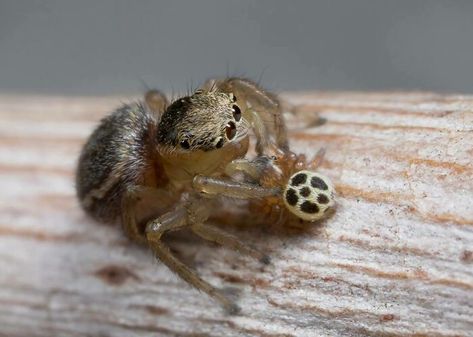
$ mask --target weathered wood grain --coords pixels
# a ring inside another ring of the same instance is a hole
[[[154,259],[148,250],[129,243],[122,235],[118,227],[99,225],[87,218],[79,208],[74,195],[73,174],[76,159],[82,143],[100,118],[128,97],[90,98],[0,96],[0,336],[360,336],[473,336],[473,97],[419,93],[307,93],[284,95],[298,110],[299,117],[290,119],[292,148],[311,155],[324,145],[328,153],[320,171],[332,178],[338,191],[338,209],[333,217],[303,233],[281,233],[264,226],[233,230],[243,239],[271,255],[273,264],[265,268],[248,258],[201,241],[186,233],[173,238],[170,243],[187,262],[194,265],[203,277],[219,287],[234,289],[244,312],[238,316],[228,316],[207,297],[190,288]],[[301,115],[317,113],[328,120],[324,126],[302,130]]]

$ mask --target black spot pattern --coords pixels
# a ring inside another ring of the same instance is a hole
[[[300,207],[301,211],[308,213],[314,214],[319,212],[319,208],[316,204],[309,201],[306,201],[302,203]]]
[[[311,183],[312,187],[317,188],[323,190],[328,190],[328,186],[321,178],[314,176],[313,178],[312,176]]]
[[[306,182],[307,178],[307,175],[303,173],[299,173],[292,178],[291,183],[292,186],[297,186]]]
[[[289,205],[294,206],[296,205],[299,199],[295,190],[293,189],[288,189],[286,193],[286,200]]]
[[[310,195],[311,191],[309,187],[306,186],[304,187],[299,190],[299,194],[304,197],[308,197]]]
[[[317,199],[318,203],[323,204],[328,204],[329,202],[329,198],[324,194],[318,194]]]

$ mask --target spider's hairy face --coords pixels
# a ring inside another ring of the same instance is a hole
[[[239,106],[236,103],[236,99],[233,95],[215,91],[208,91],[198,90],[192,95],[181,98],[172,103],[165,111],[158,125],[157,141],[161,151],[172,153],[181,153],[192,152],[197,150],[206,151],[210,151],[224,147],[228,144],[237,142],[244,138],[248,132],[248,124],[242,117],[242,113]]]

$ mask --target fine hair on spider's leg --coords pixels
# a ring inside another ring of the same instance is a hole
[[[167,190],[144,186],[137,185],[132,188],[128,188],[124,193],[122,200],[121,207],[122,226],[126,235],[134,241],[142,244],[147,242],[143,228],[142,230],[137,222],[137,215],[136,210],[138,203],[142,200],[152,198],[153,202],[160,205],[160,208],[165,209],[170,207],[174,204],[175,200]]]
[[[174,272],[182,279],[197,289],[204,292],[222,304],[226,311],[232,314],[236,314],[240,311],[239,307],[225,296],[222,292],[201,278],[197,273],[175,257],[167,246],[162,240],[162,236],[167,232],[181,229],[189,225],[188,213],[189,205],[179,205],[176,209],[161,216],[156,219],[149,222],[146,226],[146,236],[149,246],[159,260],[167,266],[170,270]],[[201,214],[201,220],[207,217],[206,214]]]
[[[205,239],[219,244],[223,246],[237,251],[241,253],[252,257],[264,264],[270,264],[270,257],[267,255],[249,246],[245,243],[238,239],[238,238],[219,228],[214,226],[202,223],[198,223],[191,226],[192,231],[199,236]]]
[[[316,170],[322,163],[324,159],[326,153],[326,149],[322,147],[317,152],[308,164],[308,166],[307,164],[309,170]]]
[[[138,224],[136,222],[136,218],[137,216],[135,211],[137,202],[139,201],[139,192],[133,189],[128,189],[123,196],[121,205],[122,209],[121,215],[122,225],[124,231],[128,238],[129,238],[135,242],[143,244],[146,243],[146,239],[140,232]]]
[[[195,190],[211,195],[216,195],[230,197],[230,198],[245,199],[260,198],[270,196],[275,196],[281,193],[281,189],[277,187],[271,188],[266,188],[256,184],[244,183],[231,180],[213,177],[202,176],[198,175],[193,180],[193,186]]]

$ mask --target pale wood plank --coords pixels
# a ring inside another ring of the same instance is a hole
[[[303,130],[298,118],[289,121],[293,149],[312,155],[323,145],[328,151],[321,171],[333,179],[337,187],[339,208],[334,216],[304,233],[281,233],[268,226],[233,229],[238,236],[271,255],[274,264],[263,269],[255,262],[230,251],[209,245],[185,233],[172,238],[171,244],[187,262],[195,264],[200,274],[219,287],[237,289],[243,312],[241,316],[227,316],[205,296],[190,288],[153,259],[147,250],[129,243],[122,235],[118,227],[99,225],[87,218],[78,207],[74,194],[73,171],[81,144],[101,117],[129,97],[91,98],[0,96],[0,315],[0,336],[339,336],[473,336],[473,96],[406,93],[307,92],[286,94],[287,99],[298,107],[299,114],[318,113],[328,121],[324,126]],[[235,220],[248,223],[248,216],[228,210]]]

